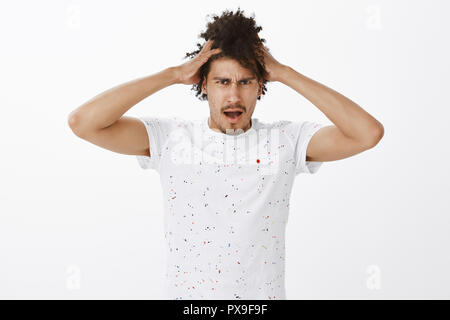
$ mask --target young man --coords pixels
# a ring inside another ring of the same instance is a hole
[[[68,123],[76,135],[97,145],[115,152],[136,156],[142,169],[152,168],[159,171],[164,196],[165,218],[165,234],[168,248],[167,275],[167,298],[172,299],[286,299],[284,279],[284,235],[289,209],[289,198],[295,176],[300,173],[316,173],[323,162],[346,158],[374,147],[384,134],[383,126],[363,109],[346,97],[278,62],[262,45],[266,75],[263,79],[234,59],[224,54],[220,48],[212,49],[213,41],[209,39],[195,58],[181,66],[167,68],[158,73],[123,84],[95,97],[71,113]],[[197,121],[151,117],[136,118],[123,116],[126,111],[143,99],[165,87],[176,84],[202,84],[197,88],[207,97],[210,109],[209,116]],[[280,121],[264,123],[253,117],[256,101],[263,92],[263,81],[281,81],[308,99],[335,124],[328,126],[308,121]],[[208,70],[200,68],[208,62]]]

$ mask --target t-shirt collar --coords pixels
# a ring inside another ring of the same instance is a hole
[[[258,120],[259,119],[251,117],[251,127],[244,132],[235,135],[223,133],[219,131],[214,130],[209,127],[209,116],[203,118],[202,123],[204,129],[207,134],[216,136],[221,137],[241,137],[246,136],[256,131],[256,127]]]

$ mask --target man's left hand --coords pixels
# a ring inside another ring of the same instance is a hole
[[[261,43],[260,45],[263,49],[264,54],[264,58],[265,68],[268,73],[268,75],[265,80],[270,81],[279,81],[282,73],[286,66],[277,61],[268,51],[268,49]]]

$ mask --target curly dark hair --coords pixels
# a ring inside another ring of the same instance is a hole
[[[262,26],[257,26],[254,17],[254,12],[250,18],[244,16],[244,12],[239,6],[236,12],[225,10],[220,17],[216,15],[212,15],[214,21],[207,24],[207,31],[200,33],[199,38],[205,38],[205,43],[210,39],[214,40],[211,49],[222,48],[221,52],[211,56],[209,60],[201,66],[199,71],[200,81],[190,89],[196,91],[196,98],[200,95],[199,99],[203,101],[207,99],[207,94],[203,94],[201,89],[204,77],[208,76],[211,62],[222,57],[231,58],[235,60],[243,67],[252,71],[258,79],[258,82],[262,80],[262,94],[256,99],[260,100],[262,95],[266,93],[267,73],[263,59],[264,53],[261,47],[266,40],[257,35],[262,30]],[[183,59],[189,57],[192,59],[202,50],[203,46],[197,43],[198,50],[186,54]],[[269,48],[265,47],[268,52]]]

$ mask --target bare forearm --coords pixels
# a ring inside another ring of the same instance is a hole
[[[69,123],[79,131],[82,132],[101,129],[109,126],[119,119],[132,107],[142,100],[156,92],[170,85],[177,83],[175,68],[170,67],[152,75],[136,79],[114,87],[94,97],[73,111],[69,116]]]
[[[289,86],[302,95],[318,108],[341,130],[344,135],[357,141],[366,142],[372,141],[383,132],[383,128],[382,124],[358,105],[346,97],[330,88],[299,73],[289,66],[285,66],[282,73],[279,81]]]

